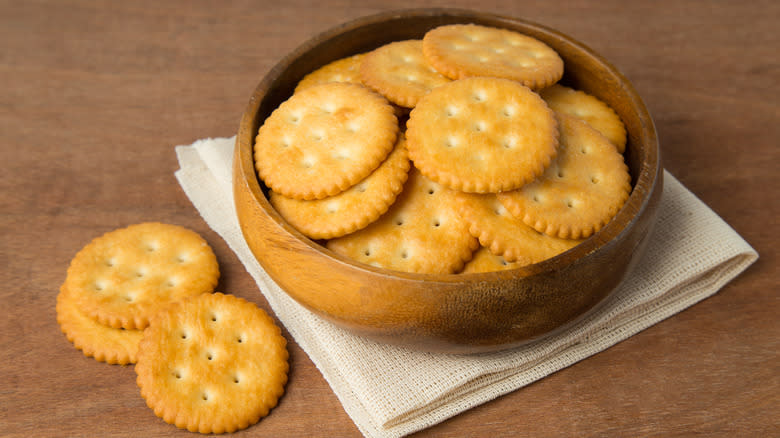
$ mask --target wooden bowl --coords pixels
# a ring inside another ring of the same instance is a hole
[[[315,313],[352,332],[379,341],[428,351],[458,353],[493,351],[520,345],[576,323],[615,289],[643,254],[655,218],[662,189],[662,175],[656,131],[649,113],[631,84],[618,70],[586,46],[554,30],[516,18],[471,11],[447,9],[415,9],[380,14],[351,21],[316,36],[282,59],[259,83],[241,120],[234,156],[234,197],[241,228],[248,244],[264,269],[292,298]],[[430,28],[453,23],[472,23],[510,29],[535,37],[558,51],[565,63],[565,75],[561,82],[599,97],[613,107],[625,123],[628,133],[626,160],[632,176],[633,191],[627,203],[608,225],[578,246],[551,259],[518,269],[491,273],[447,275],[410,274],[373,267],[346,258],[305,237],[285,221],[268,203],[266,188],[258,181],[253,162],[253,144],[259,126],[278,105],[289,97],[298,81],[306,74],[334,60],[370,50],[395,40],[420,39]]]

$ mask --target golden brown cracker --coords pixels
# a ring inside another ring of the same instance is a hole
[[[297,85],[294,91],[296,93],[312,86],[332,82],[341,82],[346,83],[361,84],[360,73],[360,66],[365,55],[361,53],[334,61],[323,66],[306,75]]]
[[[518,262],[508,262],[503,256],[495,255],[486,247],[481,247],[475,251],[472,259],[466,263],[461,273],[465,274],[472,273],[481,273],[515,269],[524,266]]]
[[[533,180],[544,171],[556,153],[558,138],[557,123],[553,113],[538,95],[517,82],[495,78],[469,78],[451,82],[436,88],[423,98],[412,111],[407,126],[407,141],[410,157],[418,169],[428,178],[451,189],[477,193],[496,192],[516,189]]]
[[[111,364],[127,364],[136,362],[138,347],[143,334],[142,330],[114,328],[101,324],[84,314],[78,307],[73,295],[64,285],[58,294],[56,306],[57,320],[61,329],[69,341],[87,357],[93,357],[97,360]]]
[[[552,237],[539,232],[528,226],[508,212],[506,208],[500,203],[495,194],[470,194],[456,191],[455,196],[459,213],[469,225],[469,230],[471,234],[478,238],[481,245],[488,248],[491,253],[501,256],[508,262],[515,262],[518,267],[540,262],[559,254],[575,246],[580,241]]]
[[[405,40],[387,44],[367,54],[359,69],[363,83],[384,96],[391,102],[403,107],[412,108],[416,105],[420,98],[429,93],[433,88],[448,83],[450,79],[440,74],[426,62],[422,52],[422,40]]]
[[[511,213],[536,230],[552,236],[574,239],[585,238],[602,228],[618,211],[626,201],[631,191],[630,176],[622,155],[615,148],[609,140],[585,122],[573,116],[558,113],[561,130],[561,139],[558,156],[540,178],[516,191],[500,193],[498,197]]]
[[[277,108],[265,121],[259,129],[255,144],[255,163],[259,176],[271,190],[288,197],[298,199],[319,199],[340,193],[368,176],[385,158],[394,146],[398,131],[398,123],[392,107],[384,98],[360,85],[341,83],[329,83],[310,87],[295,94]]]
[[[559,84],[555,84],[538,92],[541,96],[554,111],[575,116],[585,121],[610,140],[621,154],[625,151],[627,136],[625,126],[619,116],[609,105],[592,95]]]
[[[438,184],[429,180],[412,168],[402,193],[388,211],[374,223],[359,231],[327,242],[329,249],[358,261],[375,266],[407,272],[430,273],[456,273],[470,257],[478,242],[468,233],[468,227],[455,211],[452,194]]]
[[[65,286],[73,295],[79,307],[86,315],[102,324],[116,328],[141,329],[147,326],[150,318],[157,312],[172,302],[190,296],[213,291],[219,277],[219,269],[215,255],[205,240],[196,233],[180,226],[158,223],[143,223],[112,231],[95,239],[76,254],[68,268]]]
[[[270,193],[270,201],[273,206],[288,222],[305,235],[313,239],[328,239],[338,237],[363,228],[381,216],[395,200],[407,178],[410,165],[403,135],[399,135],[399,139],[394,150],[378,168],[363,180],[345,191],[331,197],[315,200],[298,200],[285,197],[274,192]]]
[[[471,24],[454,24],[441,26],[428,31],[423,38],[423,52],[426,59],[435,69],[444,75],[453,79],[480,76],[500,77],[517,81],[530,88],[536,90],[552,85],[561,78],[564,70],[564,64],[557,52],[538,39],[510,30]]]
[[[272,319],[253,303],[234,296],[215,293],[197,296],[177,303],[160,312],[145,331],[139,350],[138,361],[136,367],[137,383],[148,406],[166,422],[194,432],[207,433],[231,432],[248,427],[269,413],[283,393],[289,367],[286,341]]]

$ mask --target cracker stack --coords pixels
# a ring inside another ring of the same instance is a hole
[[[374,50],[335,61],[305,76],[289,99],[266,120],[256,136],[255,157],[258,174],[270,191],[271,204],[301,233],[352,259],[375,266],[409,272],[452,274],[509,269],[539,262],[567,251],[605,226],[620,209],[631,192],[630,176],[622,155],[626,145],[626,129],[613,109],[595,97],[557,83],[564,74],[564,62],[554,50],[537,39],[513,31],[470,24],[457,24],[432,28],[422,39],[393,42]],[[397,138],[392,154],[387,144]]]
[[[76,254],[69,267],[66,279],[57,298],[57,320],[68,339],[88,357],[112,364],[136,363],[137,383],[148,406],[165,421],[182,428],[203,433],[231,432],[254,424],[274,407],[284,391],[288,368],[286,341],[272,319],[254,304],[233,296],[213,292],[219,277],[219,269],[215,255],[205,240],[195,233],[179,226],[157,223],[144,223],[113,231],[95,239]]]
[[[188,297],[213,291],[219,277],[219,269],[215,255],[205,240],[190,230],[177,226],[159,223],[143,223],[107,233],[95,239],[78,252],[69,265],[66,279],[57,298],[57,316],[62,329],[70,340],[87,355],[109,363],[124,364],[136,362],[138,344],[145,329],[154,315],[172,303]]]

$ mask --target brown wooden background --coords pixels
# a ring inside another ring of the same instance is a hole
[[[415,1],[213,1],[0,1],[0,342],[0,436],[193,436],[157,419],[138,394],[133,367],[110,366],[84,357],[59,332],[55,319],[55,297],[71,257],[89,240],[108,230],[143,221],[164,221],[190,227],[205,236],[217,252],[224,273],[219,288],[268,306],[247,273],[222,240],[206,226],[172,176],[177,167],[173,146],[201,138],[233,135],[248,98],[258,81],[283,55],[313,35],[346,20],[393,8],[421,6]],[[760,251],[760,260],[717,295],[605,351],[527,387],[469,411],[419,434],[423,436],[780,436],[780,315],[778,261],[780,97],[780,3],[775,1],[731,2],[517,1],[427,1],[426,6],[462,7],[517,16],[553,27],[582,41],[609,59],[633,82],[655,118],[666,167]],[[271,415],[240,436],[357,436],[361,435],[306,354],[292,342],[290,379],[285,396]]]

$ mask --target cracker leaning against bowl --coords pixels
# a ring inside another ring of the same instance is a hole
[[[345,23],[310,40],[282,60],[258,85],[243,117],[237,139],[234,164],[234,194],[240,225],[249,246],[266,271],[291,297],[310,310],[352,332],[377,340],[429,351],[468,353],[498,350],[524,344],[575,322],[613,291],[642,255],[655,218],[661,192],[662,176],[657,139],[651,117],[631,83],[607,61],[582,44],[554,30],[516,18],[462,10],[442,9],[420,9],[380,14]],[[632,194],[612,221],[574,248],[540,263],[500,272],[435,275],[397,272],[362,264],[333,252],[297,231],[273,209],[254,169],[253,155],[254,137],[265,118],[291,95],[297,83],[309,72],[338,59],[369,51],[393,41],[420,39],[428,30],[444,24],[471,23],[513,30],[536,38],[554,49],[564,62],[565,71],[560,83],[599,98],[613,108],[625,124],[628,135],[625,158],[632,177]]]

